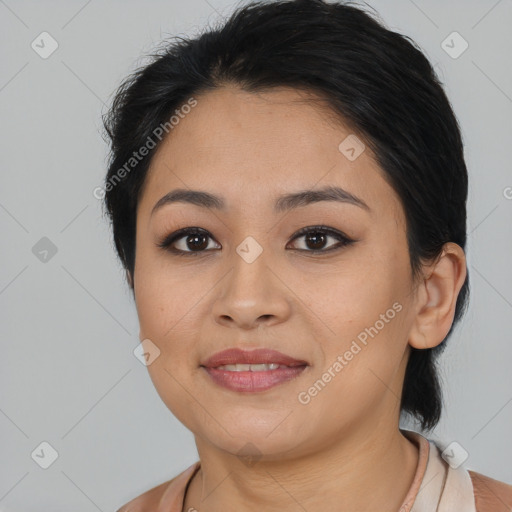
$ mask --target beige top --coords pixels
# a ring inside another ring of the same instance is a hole
[[[414,479],[410,489],[398,512],[449,512],[453,511],[464,512],[476,512],[473,487],[470,476],[464,466],[459,466],[456,470],[452,467],[442,458],[441,453],[436,444],[415,432],[402,430],[402,433],[419,445],[419,460]]]
[[[437,445],[416,432],[400,429],[403,434],[416,443],[419,449],[419,458],[413,482],[398,512],[512,512],[512,486],[475,472],[465,469],[463,465],[450,464],[444,460]],[[200,468],[199,460],[173,479],[151,489],[124,505],[116,512],[182,512],[186,490],[194,475]]]

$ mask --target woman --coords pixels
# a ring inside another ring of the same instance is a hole
[[[387,29],[358,7],[319,0],[292,0],[251,4],[237,10],[223,26],[194,39],[177,41],[123,83],[104,122],[111,141],[111,158],[105,185],[105,204],[112,222],[115,244],[136,302],[143,353],[152,381],[166,406],[194,435],[200,460],[175,478],[149,490],[120,508],[121,512],[158,511],[293,510],[415,512],[508,511],[512,505],[512,486],[464,468],[464,448],[456,444],[444,452],[420,433],[398,428],[404,414],[418,420],[424,432],[435,428],[443,407],[435,363],[466,306],[469,288],[465,255],[467,176],[460,131],[449,102],[427,58],[405,37]]]

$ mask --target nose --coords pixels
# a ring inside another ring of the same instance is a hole
[[[246,330],[256,328],[261,325],[271,326],[284,321],[289,317],[291,309],[290,298],[291,293],[279,275],[279,270],[273,267],[264,250],[257,258],[252,261],[235,253],[231,270],[227,274],[219,287],[217,296],[213,305],[212,312],[216,322],[225,326],[234,326]]]

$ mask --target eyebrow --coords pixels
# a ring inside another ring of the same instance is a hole
[[[278,197],[274,205],[274,212],[279,213],[323,201],[332,201],[351,204],[362,208],[370,212],[371,210],[368,205],[361,199],[349,192],[339,187],[332,186],[328,186],[321,189],[315,190],[305,190],[287,194]],[[165,205],[176,203],[186,203],[209,209],[212,208],[221,211],[225,211],[226,205],[224,198],[207,192],[195,190],[183,189],[176,189],[161,197],[154,206],[151,212],[151,216],[158,210]]]

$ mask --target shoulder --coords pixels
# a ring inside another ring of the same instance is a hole
[[[174,512],[175,509],[181,511],[181,505],[186,487],[191,478],[199,468],[199,462],[196,462],[185,470],[173,478],[154,487],[143,493],[122,506],[115,512],[159,512],[164,510],[167,512]]]
[[[477,512],[509,512],[512,508],[512,485],[506,483],[489,477],[474,471],[468,470],[473,486],[475,498],[475,503]]]

